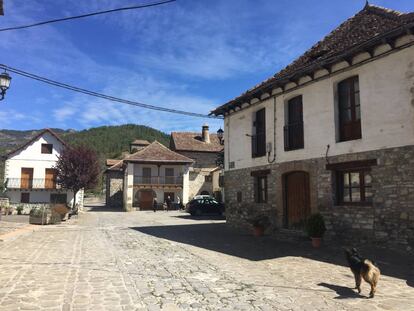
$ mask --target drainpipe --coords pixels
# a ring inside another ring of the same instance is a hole
[[[268,157],[268,162],[270,163],[274,163],[276,159],[276,118],[276,96],[273,96],[274,115],[274,122],[273,127],[274,131],[273,136],[274,140],[273,141],[273,158],[274,159],[270,160],[270,152],[269,150]]]

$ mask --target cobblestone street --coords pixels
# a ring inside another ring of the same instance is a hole
[[[399,258],[411,265],[395,267],[385,258],[376,258],[384,272],[380,280],[377,296],[373,299],[366,299],[370,287],[364,282],[362,296],[357,295],[351,288],[354,281],[341,252],[333,252],[325,249],[313,250],[308,243],[292,243],[276,241],[267,237],[257,238],[228,230],[223,220],[211,218],[193,219],[181,212],[109,212],[102,208],[92,208],[70,224],[46,226],[12,240],[0,242],[0,310],[195,310],[414,310],[414,291],[413,276],[404,273],[412,271],[412,258]]]

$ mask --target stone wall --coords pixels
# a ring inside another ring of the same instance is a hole
[[[259,213],[269,215],[273,226],[268,230],[273,231],[284,226],[284,207],[283,184],[282,180],[285,173],[295,171],[304,171],[308,173],[310,178],[310,205],[312,213],[319,211],[324,215],[328,229],[327,234],[328,238],[347,241],[375,241],[383,243],[402,244],[414,245],[414,146],[395,148],[329,157],[329,163],[337,163],[373,159],[377,159],[377,165],[371,167],[373,198],[372,206],[337,206],[335,198],[335,172],[326,169],[326,158],[287,162],[245,169],[225,171],[225,192],[227,221],[231,226],[245,228],[249,225],[247,220]],[[271,169],[268,178],[268,203],[254,203],[253,177],[250,172],[263,169]],[[237,202],[237,192],[241,192],[242,202]]]
[[[213,195],[213,185],[211,181],[206,181],[206,176],[207,176],[211,175],[209,171],[203,171],[199,169],[193,169],[195,170],[189,172],[189,200],[191,200],[194,196],[199,194],[203,191],[207,191],[210,195]]]
[[[123,205],[123,181],[124,175],[122,171],[108,171],[106,174],[106,206],[108,207],[121,208]]]
[[[181,151],[175,151],[178,153],[190,158],[194,160],[195,162],[193,165],[194,168],[213,168],[217,167],[216,162],[218,154],[219,153],[213,152],[201,152]]]

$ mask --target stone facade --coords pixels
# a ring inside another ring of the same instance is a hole
[[[269,216],[272,225],[269,230],[273,232],[284,227],[285,221],[283,183],[283,175],[289,172],[302,171],[309,173],[310,195],[310,205],[311,213],[320,212],[324,215],[328,230],[326,236],[333,239],[358,242],[373,241],[385,243],[414,245],[414,146],[403,147],[348,154],[330,157],[279,163],[258,167],[235,170],[225,172],[225,192],[227,221],[231,226],[245,228],[250,225],[248,220],[259,214],[265,214]],[[366,206],[340,206],[336,205],[335,182],[336,171],[326,169],[327,160],[332,164],[353,161],[371,160],[376,159],[377,165],[371,167],[373,199],[372,205]],[[268,183],[268,198],[267,203],[254,203],[254,179],[250,172],[269,168]]]
[[[106,174],[106,207],[121,208],[123,207],[123,185],[124,179],[123,181],[124,176],[122,171],[113,171],[109,170]]]
[[[209,193],[211,196],[213,193],[213,186],[211,181],[206,180],[206,176],[210,176],[210,171],[205,171],[198,169],[189,172],[189,198],[192,198],[197,195],[200,194],[205,191]]]
[[[193,165],[194,168],[213,168],[217,167],[216,161],[217,159],[218,153],[216,152],[205,152],[185,151],[175,151],[178,153],[190,158],[194,160],[195,162]]]

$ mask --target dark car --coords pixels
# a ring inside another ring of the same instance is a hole
[[[200,216],[198,215],[207,214],[217,214],[221,215],[224,211],[224,204],[220,203],[213,198],[198,198],[192,200],[186,204],[186,212],[187,212],[194,216],[195,215]]]

